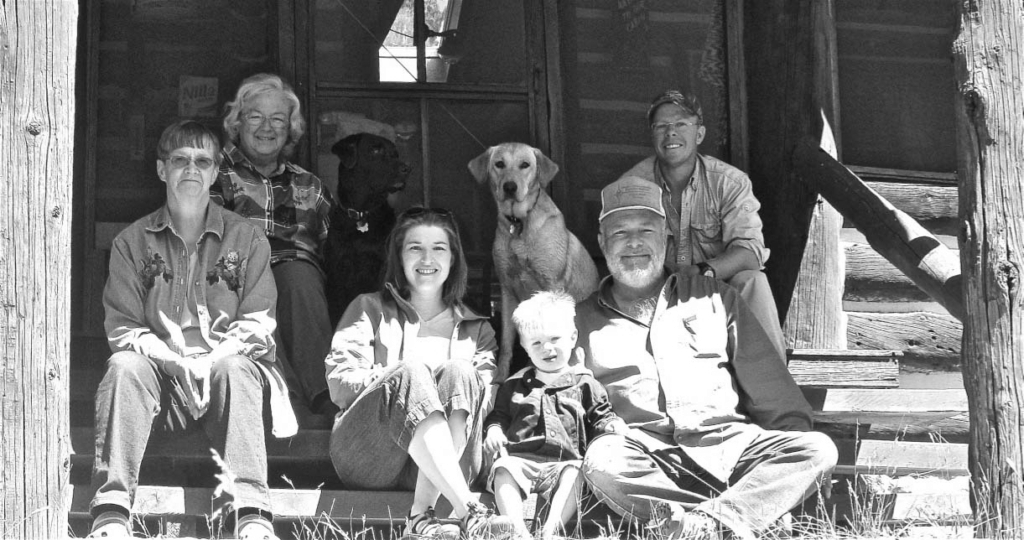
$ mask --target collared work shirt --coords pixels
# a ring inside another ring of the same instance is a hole
[[[581,459],[590,440],[604,432],[606,425],[618,417],[612,412],[605,390],[587,370],[576,370],[565,374],[549,386],[537,379],[535,368],[530,367],[522,373],[505,381],[497,391],[494,408],[484,421],[484,434],[493,425],[499,426],[509,441],[507,449],[510,454],[552,457],[561,460]]]
[[[759,324],[733,288],[703,276],[686,277],[670,275],[660,293],[651,324],[635,319],[618,309],[610,293],[611,278],[605,278],[599,290],[577,307],[577,325],[580,333],[579,344],[586,352],[586,365],[607,390],[613,410],[654,444],[680,446],[696,463],[723,481],[727,480],[740,455],[761,429],[808,430],[811,426],[809,406]]]
[[[108,279],[104,288],[105,328],[113,352],[129,350],[152,358],[155,348],[166,346],[179,355],[201,348],[219,355],[240,355],[258,362],[278,396],[272,398],[276,435],[287,436],[294,433],[294,416],[287,402],[287,392],[276,365],[274,337],[277,291],[269,264],[270,248],[264,235],[243,218],[212,204],[207,209],[205,230],[195,246],[196,261],[191,284],[186,282],[189,275],[189,251],[181,237],[175,232],[166,206],[138,220],[117,235],[112,244]],[[186,325],[202,338],[186,341],[183,329]],[[193,300],[196,320],[191,320],[187,313]]]
[[[329,229],[329,215],[333,202],[332,196],[315,175],[289,162],[283,162],[269,178],[256,169],[238,147],[228,144],[222,151],[223,160],[216,180],[211,188],[211,200],[251,220],[270,240],[272,265],[285,261],[304,260],[321,269],[322,246]]]
[[[681,204],[677,209],[672,206],[670,184],[664,179],[655,155],[640,162],[622,176],[636,176],[659,184],[663,189],[663,203],[668,217],[667,222],[673,239],[668,242],[666,264],[673,270],[713,259],[733,246],[741,247],[754,253],[762,269],[771,252],[765,247],[759,210],[760,204],[753,194],[751,183],[747,175],[738,169],[714,157],[699,155],[693,175],[681,194]]]

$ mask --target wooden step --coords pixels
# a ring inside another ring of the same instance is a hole
[[[899,386],[899,363],[902,355],[899,351],[885,350],[848,350],[790,349],[787,353],[789,371],[799,386],[821,388],[895,388]]]

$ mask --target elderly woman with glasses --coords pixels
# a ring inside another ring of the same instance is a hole
[[[233,101],[227,104],[223,126],[227,139],[218,178],[211,191],[213,201],[249,219],[267,234],[271,248],[271,265],[279,293],[277,306],[279,354],[293,388],[313,412],[333,412],[321,363],[329,348],[331,332],[325,292],[322,247],[327,235],[332,197],[319,178],[287,160],[306,129],[299,100],[289,85],[275,74],[256,74],[242,82]]]
[[[514,524],[507,518],[495,515],[474,497],[468,485],[481,469],[481,426],[488,406],[496,346],[494,332],[486,318],[471,311],[463,303],[468,273],[457,225],[450,212],[416,207],[401,214],[386,243],[386,265],[382,291],[358,296],[349,306],[338,324],[326,362],[328,384],[334,403],[341,409],[330,438],[330,457],[341,480],[347,487],[373,490],[414,489],[414,498],[406,524],[405,536],[449,538],[510,533]],[[439,523],[432,508],[443,493],[460,519],[460,526]]]

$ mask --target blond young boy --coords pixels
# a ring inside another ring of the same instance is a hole
[[[605,432],[627,432],[627,425],[612,412],[605,390],[582,365],[581,351],[574,351],[578,334],[574,324],[575,304],[570,295],[560,292],[540,292],[520,304],[512,315],[523,345],[533,365],[508,378],[497,391],[493,410],[485,420],[484,452],[489,457],[500,453],[491,468],[488,485],[494,494],[499,512],[517,521],[517,527],[521,534],[530,534],[522,518],[524,497],[529,493],[539,493],[551,503],[546,518],[537,534],[542,539],[554,538],[576,513],[582,485],[580,469],[584,452],[591,439]]]

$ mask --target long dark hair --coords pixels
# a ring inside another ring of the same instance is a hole
[[[452,259],[450,271],[442,289],[442,299],[447,306],[451,307],[461,303],[467,291],[468,270],[461,242],[461,236],[453,215],[448,210],[419,207],[413,207],[403,212],[397,219],[397,223],[386,240],[386,265],[383,281],[385,285],[390,284],[407,300],[410,295],[409,285],[404,273],[402,261],[402,249],[407,232],[415,226],[435,226],[444,230],[448,238]]]

